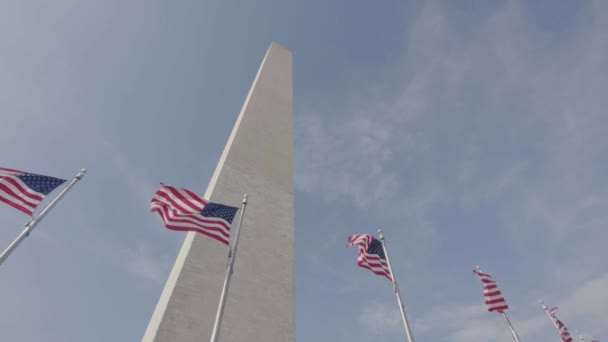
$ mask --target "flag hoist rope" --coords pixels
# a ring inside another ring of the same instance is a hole
[[[247,203],[247,195],[245,194],[243,198],[239,222],[235,233],[234,242],[231,247],[229,253],[229,259],[228,266],[223,286],[213,329],[210,342],[217,342],[219,339],[221,324],[227,296],[234,265],[239,239],[240,232]]]
[[[393,289],[396,296],[400,311],[401,315],[404,325],[407,337],[409,342],[413,342],[414,341],[406,314],[403,302],[401,298],[400,291],[393,272],[387,250],[383,233],[381,229],[378,230],[381,243],[383,248],[387,263],[390,273],[392,281]]]
[[[33,218],[25,224],[25,228],[22,232],[0,255],[0,266],[8,257],[30,233],[35,227],[46,215],[67,192],[79,181],[83,178],[87,171],[86,169],[82,169],[58,195],[34,218]]]

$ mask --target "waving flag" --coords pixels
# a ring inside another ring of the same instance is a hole
[[[67,180],[42,175],[34,174],[12,169],[0,168],[0,201],[5,203],[31,216],[37,207],[47,195]]]
[[[377,275],[383,275],[392,281],[392,278],[381,242],[370,235],[366,234],[357,234],[349,237],[347,247],[353,246],[357,246],[359,250],[357,261],[357,265],[370,270]]]
[[[231,224],[239,208],[208,202],[189,190],[175,187],[161,183],[161,187],[157,191],[151,202],[151,211],[157,211],[165,223],[166,228],[179,231],[194,231],[210,237],[223,243],[229,246]]]
[[[558,319],[557,318],[555,314],[558,309],[558,307],[553,307],[549,312],[550,317],[551,317],[558,329],[560,333],[561,337],[564,342],[572,342],[573,340],[566,326]]]
[[[496,282],[491,275],[481,272],[477,270],[473,270],[480,278],[484,286],[483,287],[484,298],[485,302],[488,307],[488,312],[496,311],[502,313],[509,308],[507,304],[505,299],[498,288]]]

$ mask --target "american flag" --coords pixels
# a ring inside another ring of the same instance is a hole
[[[370,270],[377,275],[382,275],[392,281],[392,277],[386,259],[382,243],[369,234],[358,234],[350,236],[349,235],[347,247],[353,246],[357,246],[359,250],[357,261],[357,265]]]
[[[166,228],[179,231],[194,231],[205,235],[215,239],[229,246],[231,224],[239,208],[209,202],[201,198],[190,190],[175,187],[161,183],[161,187],[157,191],[151,202],[151,211],[157,211],[165,223]]]
[[[32,216],[37,207],[48,194],[67,180],[47,176],[29,173],[22,171],[0,167],[0,201],[5,203],[31,216]]]
[[[557,318],[555,314],[558,309],[558,307],[553,307],[549,312],[549,314],[557,326],[559,330],[561,337],[564,342],[572,342],[573,340],[566,326],[558,319]]]
[[[509,308],[505,300],[497,286],[496,282],[491,275],[481,272],[478,270],[473,270],[480,278],[484,286],[483,287],[484,298],[485,302],[488,307],[488,312],[496,311],[502,313]]]

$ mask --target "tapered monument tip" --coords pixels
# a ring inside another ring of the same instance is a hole
[[[291,53],[291,51],[283,45],[275,41],[272,41],[269,47],[269,50],[274,49],[279,49],[284,50],[290,53]]]

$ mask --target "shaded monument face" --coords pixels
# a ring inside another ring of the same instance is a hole
[[[263,341],[294,341],[294,215],[293,182],[292,85],[291,52],[274,43],[270,47],[258,72],[204,197],[214,202],[239,207],[244,193],[248,194],[248,204],[242,227],[239,245],[220,334],[220,341],[240,342]],[[142,340],[148,342],[198,342],[210,339],[228,261],[228,247],[200,234],[188,233]]]

